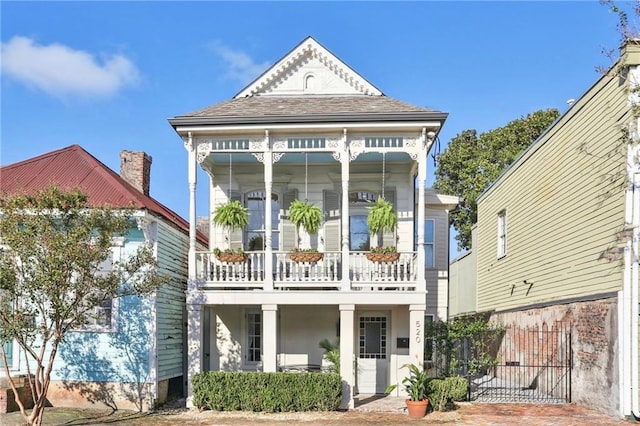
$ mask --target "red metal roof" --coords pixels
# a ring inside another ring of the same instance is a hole
[[[164,218],[188,234],[189,230],[189,223],[173,211],[149,196],[145,195],[126,181],[119,175],[78,145],[73,145],[19,162],[0,167],[0,192],[3,196],[24,193],[33,193],[54,185],[64,189],[73,189],[78,188],[88,195],[88,201],[91,206],[97,207],[108,206],[114,208],[120,207],[125,208],[146,209]],[[198,232],[197,238],[206,245],[207,239],[205,235]]]

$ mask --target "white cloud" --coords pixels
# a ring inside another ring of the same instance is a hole
[[[1,67],[2,73],[31,87],[37,88],[52,95],[64,97],[69,95],[92,96],[106,96],[115,94],[124,87],[134,85],[139,81],[140,75],[138,70],[132,62],[124,56],[118,54],[110,55],[104,55],[99,62],[92,54],[60,44],[40,45],[28,37],[15,36],[7,42],[0,44]]]
[[[225,74],[225,78],[237,80],[244,84],[248,84],[256,78],[269,67],[270,63],[268,61],[257,64],[249,55],[242,51],[233,49],[224,45],[219,42],[214,42],[212,45],[213,52],[222,58],[227,66],[227,70]]]

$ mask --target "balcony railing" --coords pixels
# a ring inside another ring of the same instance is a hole
[[[287,252],[273,252],[273,266],[271,275],[274,290],[336,290],[345,289],[359,291],[392,290],[410,291],[416,288],[417,271],[416,260],[417,256],[415,252],[401,252],[398,260],[390,263],[372,262],[366,258],[366,252],[352,251],[349,255],[349,265],[348,288],[343,287],[342,266],[342,252],[324,252],[322,259],[316,262],[299,263],[292,260]],[[204,288],[225,290],[264,289],[265,273],[265,252],[248,252],[245,262],[236,263],[220,262],[212,252],[197,252],[197,278],[205,281]]]

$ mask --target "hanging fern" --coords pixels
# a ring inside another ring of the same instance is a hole
[[[367,219],[367,225],[371,234],[376,234],[381,231],[388,231],[393,232],[397,225],[397,215],[392,204],[379,196],[374,205],[370,207],[367,207],[369,211]]]
[[[289,210],[290,221],[295,225],[297,230],[301,227],[309,234],[314,234],[318,232],[322,219],[322,212],[319,207],[309,203],[306,201],[294,200],[291,204]]]
[[[245,227],[248,223],[248,209],[243,206],[238,200],[233,200],[218,206],[213,213],[213,223],[218,226],[231,231],[235,230],[239,230]]]

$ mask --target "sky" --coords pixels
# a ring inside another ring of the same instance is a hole
[[[603,51],[618,49],[620,38],[616,28],[617,16],[596,0],[555,2],[491,1],[300,2],[138,1],[33,2],[1,0],[0,5],[0,165],[10,164],[77,143],[118,173],[121,149],[144,151],[152,156],[151,196],[188,219],[187,151],[166,119],[230,99],[305,38],[311,36],[387,95],[408,103],[450,113],[439,137],[441,151],[454,136],[467,129],[487,131],[540,109],[555,108],[565,113],[569,99],[577,99],[601,76],[596,68],[611,65],[611,60]],[[433,182],[434,161],[429,161],[428,185]],[[198,216],[207,215],[205,203],[199,203]],[[206,189],[206,181],[200,178],[198,196]]]

